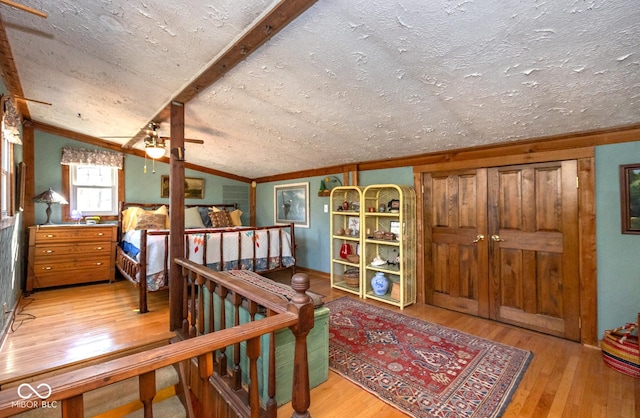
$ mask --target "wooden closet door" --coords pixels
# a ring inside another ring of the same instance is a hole
[[[565,161],[530,165],[493,168],[488,170],[489,262],[490,286],[490,316],[494,319],[577,341],[580,337],[579,320],[578,217],[577,190],[577,161]]]
[[[489,317],[488,272],[488,248],[486,218],[486,169],[449,172],[425,173],[423,177],[425,215],[424,220],[425,244],[425,291],[426,300],[429,304],[484,317]]]

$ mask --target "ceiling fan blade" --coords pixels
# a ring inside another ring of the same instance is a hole
[[[199,139],[195,139],[185,138],[184,141],[185,142],[200,144],[204,144],[204,141]],[[170,141],[171,139],[170,137],[166,137],[162,136],[159,138],[165,141]]]
[[[19,96],[15,96],[13,97],[17,100],[27,101],[42,104],[51,106],[52,105],[51,103],[38,100],[24,97]]]
[[[10,0],[0,0],[0,3],[10,6],[15,8],[38,16],[43,18],[47,18],[47,14],[39,10],[20,4]]]

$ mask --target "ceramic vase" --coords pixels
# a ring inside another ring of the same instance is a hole
[[[353,252],[351,245],[347,243],[343,243],[340,249],[340,253],[339,254],[341,258],[346,259],[347,259],[347,256],[352,254]]]
[[[389,288],[389,279],[385,276],[383,272],[376,272],[376,274],[372,277],[371,282],[372,289],[375,295],[381,296],[386,294]]]

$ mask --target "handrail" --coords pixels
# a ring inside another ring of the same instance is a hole
[[[34,388],[43,383],[51,387],[50,395],[43,401],[49,405],[53,402],[61,402],[63,416],[83,416],[83,393],[137,376],[142,389],[143,381],[155,381],[152,377],[155,370],[195,358],[202,364],[212,364],[213,353],[226,347],[245,341],[252,347],[252,352],[256,351],[255,347],[259,347],[259,338],[263,335],[287,328],[294,330],[301,329],[296,335],[296,342],[304,346],[304,353],[300,353],[301,377],[302,381],[299,385],[307,387],[306,393],[302,394],[300,399],[293,399],[294,407],[298,413],[306,413],[309,405],[308,392],[308,375],[306,353],[306,335],[308,331],[299,319],[308,315],[309,299],[304,293],[308,287],[308,279],[304,285],[296,285],[296,298],[287,304],[268,292],[258,288],[249,288],[243,285],[225,281],[224,277],[216,277],[216,272],[182,258],[175,260],[182,268],[202,277],[223,282],[226,287],[256,303],[267,307],[273,312],[265,318],[180,341],[161,347],[46,378],[44,382],[31,384]],[[42,405],[40,398],[37,402],[24,400],[16,390],[8,389],[0,391],[0,417],[10,416]],[[141,401],[149,408],[156,390],[152,387],[150,395],[140,395]],[[204,365],[200,377],[203,382],[210,378]],[[250,408],[253,417],[260,408],[255,403]],[[296,347],[296,355],[303,349]]]

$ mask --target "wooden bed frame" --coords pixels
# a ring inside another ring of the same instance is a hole
[[[116,267],[123,277],[139,288],[139,313],[148,313],[147,300],[147,291],[147,240],[147,236],[163,236],[165,241],[165,247],[163,263],[164,269],[164,283],[158,290],[168,289],[169,269],[170,260],[168,255],[169,243],[169,230],[141,230],[140,241],[140,262],[125,252],[120,244],[122,240],[122,211],[130,207],[139,207],[145,210],[154,210],[163,206],[170,207],[166,204],[120,202],[118,218],[118,244],[116,250]],[[185,259],[189,253],[187,234],[222,234],[237,233],[239,243],[242,235],[249,231],[265,231],[268,235],[275,233],[280,234],[288,230],[291,241],[291,255],[295,261],[295,246],[294,224],[257,227],[233,227],[232,229],[208,228],[189,229],[185,230]],[[291,269],[292,276],[295,272],[296,263],[288,267],[282,264],[282,247],[275,250],[270,248],[270,239],[268,239],[267,257],[279,256],[279,266],[270,269],[268,262],[266,270],[257,270],[256,255],[256,247],[253,248],[253,254],[243,255],[239,249],[238,265],[241,259],[253,258],[253,272],[262,273]],[[237,204],[201,204],[197,205],[185,205],[185,208],[196,207],[210,207],[214,206],[221,209],[233,210],[237,209]],[[206,255],[206,242],[205,239],[203,251]],[[220,259],[221,270],[225,260]],[[207,264],[206,256],[203,259],[203,265]]]

